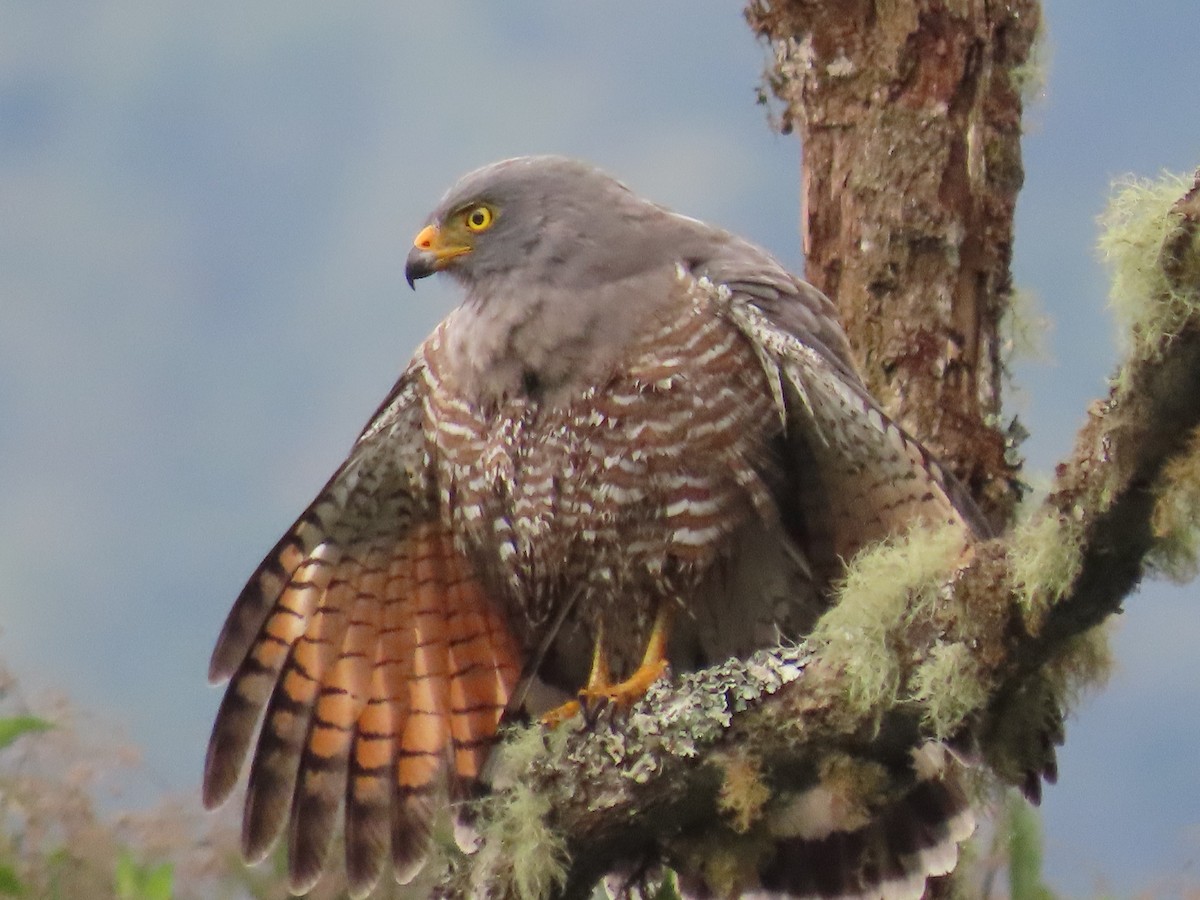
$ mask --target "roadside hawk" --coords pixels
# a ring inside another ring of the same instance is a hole
[[[690,671],[804,636],[831,602],[831,586],[857,551],[922,521],[961,528],[966,543],[983,528],[971,501],[925,450],[887,417],[864,389],[831,302],[759,248],[719,229],[649,202],[589,165],[556,156],[505,160],[468,174],[453,186],[418,234],[406,261],[408,282],[443,271],[462,288],[462,303],[425,339],[337,472],[254,573],[229,615],[211,658],[210,679],[229,681],[208,748],[203,797],[210,808],[228,797],[252,748],[242,844],[247,858],[261,859],[286,830],[291,888],[303,892],[319,877],[343,808],[346,868],[354,895],[368,894],[390,861],[398,881],[410,880],[424,861],[434,814],[476,791],[501,718],[524,713],[564,719],[577,695],[585,707],[630,704],[665,670]],[[927,875],[953,867],[957,844],[971,828],[966,800],[952,773],[915,753],[910,790],[870,822],[839,820],[836,801],[809,819],[800,803],[777,848],[736,889],[776,896],[919,897]]]

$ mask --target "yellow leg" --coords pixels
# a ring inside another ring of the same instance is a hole
[[[582,713],[582,708],[578,700],[569,700],[559,706],[549,710],[540,717],[543,725],[549,728],[554,728]]]
[[[585,691],[600,690],[611,683],[611,676],[607,661],[607,656],[604,646],[604,630],[603,621],[599,621],[596,638],[593,650],[593,659]]]
[[[580,698],[586,693],[604,690],[610,683],[611,677],[604,650],[603,623],[600,622],[593,650],[593,658],[586,687],[580,694]],[[581,703],[577,700],[571,700],[546,712],[540,719],[545,726],[554,727],[582,712]]]
[[[674,608],[664,602],[659,605],[643,657],[638,669],[622,682],[613,684],[607,680],[598,684],[590,683],[580,694],[580,700],[586,710],[597,711],[605,705],[613,705],[621,709],[627,709],[643,697],[652,684],[664,676],[668,663],[666,655]]]
[[[666,655],[674,609],[668,602],[659,605],[641,664],[628,678],[617,684],[612,684],[604,650],[603,629],[598,632],[594,650],[592,665],[587,684],[580,692],[578,700],[569,701],[543,715],[543,724],[554,727],[582,712],[592,716],[605,706],[612,705],[620,709],[628,709],[642,697],[654,682],[664,676],[668,663]]]

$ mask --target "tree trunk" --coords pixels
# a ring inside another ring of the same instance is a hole
[[[754,0],[746,13],[751,26],[775,48],[775,63],[767,78],[783,105],[782,126],[799,132],[802,146],[802,234],[807,278],[836,302],[871,391],[900,422],[942,458],[969,487],[997,529],[1008,523],[1018,496],[1009,434],[1001,427],[1002,354],[999,325],[1009,302],[1014,203],[1023,179],[1019,142],[1022,104],[1018,81],[1037,31],[1040,13],[1036,0],[950,3],[922,0],[881,3],[860,0]]]

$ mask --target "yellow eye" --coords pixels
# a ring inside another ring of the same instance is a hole
[[[491,226],[494,217],[491,209],[485,206],[478,206],[465,213],[465,222],[468,229],[474,232],[480,232],[485,230]]]

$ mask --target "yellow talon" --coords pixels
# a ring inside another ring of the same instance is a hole
[[[664,676],[668,666],[666,651],[673,614],[668,604],[661,604],[657,613],[641,664],[629,677],[618,683],[612,683],[604,649],[603,628],[598,631],[594,649],[592,665],[587,684],[579,693],[578,700],[569,701],[543,715],[542,722],[549,727],[554,727],[582,712],[588,718],[592,718],[604,708],[610,705],[622,710],[627,710],[643,697],[652,684]]]
[[[578,700],[570,700],[548,711],[542,715],[540,721],[546,728],[555,728],[574,717],[582,712],[582,708]]]

